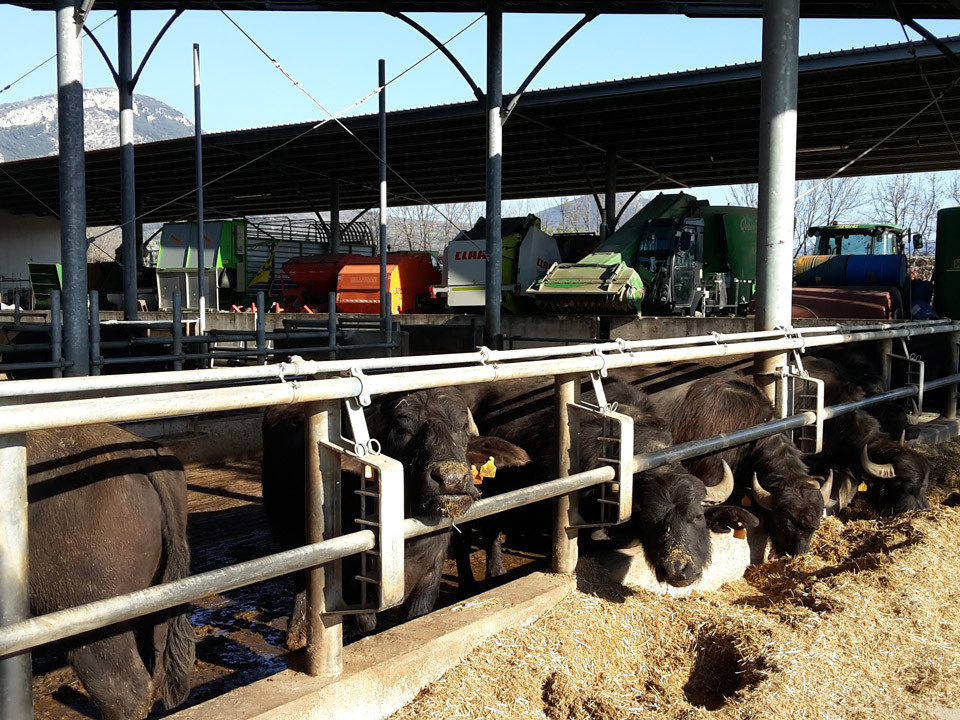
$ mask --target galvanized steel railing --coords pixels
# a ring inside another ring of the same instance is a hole
[[[565,405],[576,397],[580,376],[621,367],[824,346],[832,344],[949,333],[952,374],[924,384],[926,389],[954,386],[947,394],[943,415],[951,418],[956,411],[957,357],[960,323],[936,321],[846,328],[840,326],[626,342],[618,340],[594,345],[451,354],[444,356],[334,361],[301,361],[273,366],[150,374],[146,376],[7,381],[0,388],[0,476],[0,614],[0,688],[29,681],[29,650],[39,645],[293,571],[308,569],[308,597],[318,618],[324,609],[324,592],[333,580],[324,577],[322,563],[376,547],[375,534],[368,530],[336,536],[333,509],[308,501],[308,537],[315,541],[303,547],[36,618],[27,618],[26,559],[26,432],[39,429],[190,414],[300,402],[308,402],[309,498],[331,498],[339,473],[339,456],[324,450],[324,443],[339,441],[339,400],[392,392],[526,377],[555,376],[559,479],[476,502],[460,523],[547,498],[559,498],[555,515],[554,569],[571,572],[576,562],[576,536],[569,532],[569,511],[575,508],[577,490],[613,479],[614,470],[608,467],[578,473],[569,465],[570,432]],[[634,457],[634,473],[817,422],[815,413],[805,412],[758,426]],[[338,623],[327,621],[309,630],[308,665],[312,674],[332,676],[340,673],[341,631]],[[912,385],[877,396],[824,409],[824,419],[886,401],[918,394],[919,388]],[[449,527],[451,521],[411,517],[396,527],[407,538]],[[104,404],[103,399],[34,400],[90,392],[124,395],[125,402]],[[200,388],[163,393],[129,393],[148,386],[157,388],[195,384]],[[433,368],[368,376],[362,370]],[[306,380],[294,378],[333,374],[352,369],[351,376]],[[23,715],[23,708],[6,708],[0,699],[3,717]],[[208,384],[264,382],[269,384],[208,388]],[[402,576],[402,558],[399,567],[384,567],[381,572]]]

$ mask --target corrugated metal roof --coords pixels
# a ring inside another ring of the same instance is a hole
[[[504,128],[503,192],[505,199],[583,194],[604,187],[604,148],[618,155],[618,190],[677,187],[673,179],[689,187],[756,182],[759,161],[760,63],[747,64],[537,91],[526,94]],[[844,165],[922,110],[909,126],[856,163],[846,175],[957,169],[960,159],[949,128],[960,128],[960,70],[926,42],[810,55],[800,60],[797,173],[800,178],[822,178]],[[215,217],[328,210],[330,178],[341,178],[341,206],[350,209],[377,205],[377,159],[333,122],[310,132],[315,122],[205,135],[206,216]],[[485,194],[485,113],[477,101],[389,113],[390,204],[409,204],[425,198],[434,203],[481,200]],[[137,201],[149,221],[177,219],[193,214],[193,138],[186,138],[136,146]],[[58,165],[55,157],[0,164],[0,207],[23,213],[43,213],[42,202],[58,208]],[[87,201],[90,226],[119,222],[119,150],[113,149],[87,153]],[[376,115],[346,117],[343,122],[370,148],[377,146]],[[936,93],[950,89],[936,108],[920,70]],[[960,52],[960,38],[945,40],[954,52]]]

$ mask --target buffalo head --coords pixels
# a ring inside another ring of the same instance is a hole
[[[867,486],[866,497],[871,506],[882,516],[891,516],[905,512],[929,507],[927,496],[930,468],[928,460],[922,455],[904,445],[901,437],[901,443],[886,441],[875,443],[870,447],[864,444],[861,454],[862,479]]]
[[[831,472],[823,486],[811,477],[781,480],[771,492],[763,488],[754,473],[752,484],[752,495],[755,502],[766,511],[765,524],[775,551],[780,556],[798,555],[807,552],[814,532],[818,528],[831,494],[833,481]]]
[[[671,464],[635,476],[633,513],[629,523],[623,529],[611,528],[609,534],[616,540],[628,534],[638,539],[658,581],[678,587],[685,587],[698,581],[711,561],[710,529],[725,523],[712,515],[719,510],[717,506],[729,497],[734,487],[733,475],[728,465],[723,463],[724,473],[722,483],[706,488],[700,479],[684,470],[679,464]],[[756,519],[745,519],[746,524],[756,524]]]
[[[489,438],[478,438],[476,425],[463,397],[456,388],[433,388],[406,394],[391,394],[382,400],[370,420],[371,430],[379,439],[384,453],[401,461],[405,468],[407,503],[411,513],[455,518],[463,515],[480,495],[474,481],[469,453],[471,449],[492,456],[499,466],[525,465],[530,460],[524,451],[510,443],[489,444]]]

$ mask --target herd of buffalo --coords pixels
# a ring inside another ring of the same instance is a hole
[[[771,545],[778,556],[805,553],[824,515],[842,511],[858,491],[881,516],[928,507],[929,466],[925,457],[902,442],[908,414],[898,406],[875,406],[869,411],[855,411],[827,421],[822,452],[804,456],[787,435],[777,434],[723,451],[635,474],[631,520],[607,529],[600,542],[613,545],[640,544],[659,582],[685,587],[698,581],[711,561],[711,533],[746,527],[752,547]],[[114,426],[28,432],[29,574],[31,613],[38,615],[188,576],[186,480],[182,466],[169,452]],[[367,414],[368,428],[386,454],[404,463],[406,516],[460,517],[478,498],[557,477],[557,456],[552,377],[416,391],[379,397]],[[647,366],[611,372],[604,384],[605,397],[634,422],[634,452],[640,454],[774,420],[774,408],[748,376],[728,367]],[[145,718],[158,698],[170,709],[187,699],[195,639],[185,607],[81,638],[67,654],[82,683],[107,720]],[[287,548],[305,544],[304,524],[292,522],[290,508],[303,507],[305,492],[303,406],[269,407],[264,414],[262,476],[264,508],[279,542]],[[405,595],[400,614],[409,619],[429,612],[437,601],[443,565],[450,552],[456,556],[462,589],[476,582],[470,566],[471,534],[445,531],[409,540],[405,550]],[[827,406],[882,392],[878,370],[865,356],[847,354],[804,359],[806,371],[824,381]],[[487,576],[504,574],[499,547],[503,531],[536,526],[536,512],[518,520],[505,513],[473,523],[480,547],[486,550]],[[600,422],[589,418],[582,421],[577,438],[582,469],[600,466]],[[287,642],[292,649],[304,645],[304,605],[301,591],[290,620]],[[475,471],[493,458],[497,477],[477,480]],[[358,631],[374,629],[376,616],[356,616]],[[350,468],[344,464],[344,507],[349,514]],[[594,402],[587,384],[583,398]]]

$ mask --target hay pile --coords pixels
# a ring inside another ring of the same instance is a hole
[[[901,718],[929,718],[933,706],[960,704],[960,594],[953,585],[960,576],[960,509],[933,505],[933,509],[890,519],[824,520],[807,556],[772,561],[749,570],[744,578],[715,591],[678,599],[623,588],[587,559],[578,568],[578,590],[532,626],[500,634],[477,649],[469,659],[443,677],[393,718],[427,720],[498,718],[506,720],[618,720],[622,718]],[[960,446],[950,443],[946,450],[928,451],[934,466],[934,503],[960,482]]]

